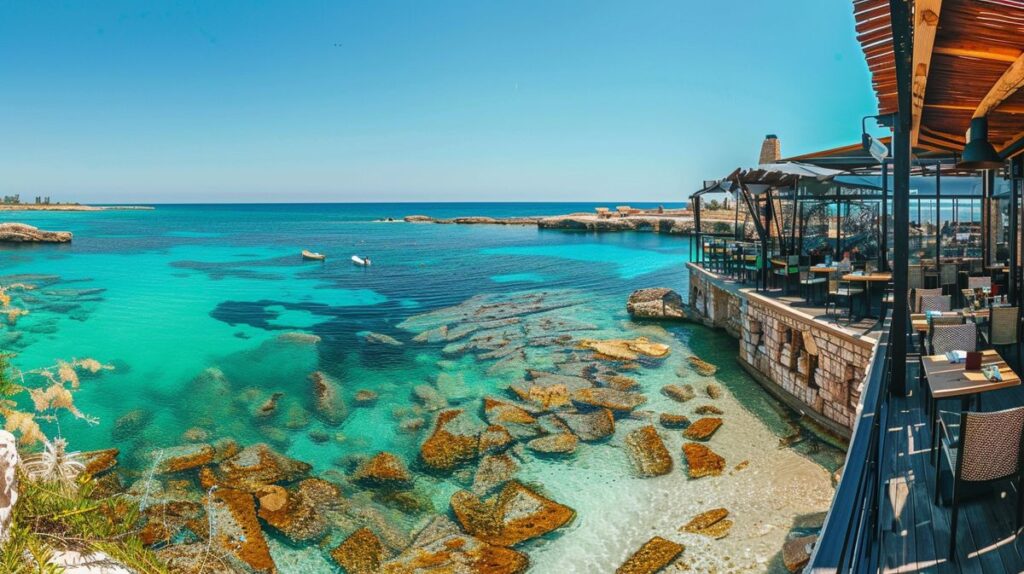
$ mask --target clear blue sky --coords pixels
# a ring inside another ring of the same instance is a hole
[[[101,202],[232,201],[395,201],[680,200],[706,180],[754,163],[764,134],[778,133],[786,156],[859,141],[859,118],[875,110],[866,67],[855,39],[851,3],[843,0],[704,0],[606,1],[601,0],[240,2],[231,0],[167,2],[0,0],[0,194],[51,195],[55,199]]]

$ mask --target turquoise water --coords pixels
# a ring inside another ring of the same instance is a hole
[[[419,213],[442,217],[457,215],[533,215],[592,210],[592,204],[414,205],[161,206],[152,211],[17,214],[17,221],[76,234],[72,245],[0,247],[0,285],[20,281],[37,288],[15,294],[15,304],[30,313],[0,330],[0,343],[19,369],[30,370],[73,358],[93,358],[116,367],[84,380],[75,402],[99,424],[61,418],[60,431],[76,450],[120,447],[125,468],[143,473],[146,452],[183,443],[186,431],[200,429],[212,439],[231,436],[243,444],[266,441],[284,453],[312,464],[317,472],[342,477],[359,457],[388,449],[413,462],[425,434],[404,430],[400,424],[416,418],[431,419],[412,395],[415,385],[434,385],[450,403],[469,408],[484,395],[508,396],[507,386],[522,379],[525,368],[552,368],[571,349],[526,348],[521,362],[509,364],[456,352],[444,343],[414,343],[416,316],[461,304],[474,297],[506,298],[541,291],[566,302],[547,316],[578,322],[586,336],[618,337],[645,334],[673,346],[672,361],[646,367],[639,378],[653,396],[661,385],[676,380],[684,358],[692,352],[722,367],[717,378],[774,438],[793,437],[794,420],[735,366],[736,343],[726,335],[695,326],[654,327],[630,323],[623,306],[628,293],[640,287],[670,286],[686,294],[688,239],[648,233],[595,234],[541,230],[532,227],[385,223],[374,220]],[[310,372],[322,370],[340,382],[349,404],[349,415],[341,426],[329,426],[310,415]],[[441,512],[459,479],[424,478],[423,492]],[[838,453],[809,438],[795,447],[829,467],[837,463]],[[257,418],[252,412],[275,392],[284,393],[275,415]],[[366,388],[380,396],[372,406],[354,406],[353,394]],[[305,262],[298,255],[303,248],[329,254],[326,262]],[[374,266],[360,269],[349,262],[351,254],[372,256]],[[411,530],[417,519],[385,508],[397,523]],[[368,340],[368,333],[385,334],[403,344],[397,346]],[[295,332],[319,336],[315,344],[282,335]]]

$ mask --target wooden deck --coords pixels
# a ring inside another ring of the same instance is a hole
[[[931,437],[917,381],[918,365],[908,359],[908,383],[913,391],[910,397],[891,400],[888,430],[882,454],[882,470],[888,477],[888,503],[881,513],[883,552],[881,563],[883,572],[892,573],[928,572],[947,573],[1024,573],[1024,536],[1018,539],[1014,532],[1015,486],[1009,482],[998,483],[976,498],[962,503],[958,529],[957,557],[955,561],[947,560],[951,511],[949,507],[935,505],[935,469],[931,462]],[[998,410],[1024,404],[1024,387],[990,392],[983,396],[982,410]],[[940,402],[940,408],[959,409],[959,401]]]

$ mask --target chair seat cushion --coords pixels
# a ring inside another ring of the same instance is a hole
[[[828,280],[825,278],[811,278],[809,279],[805,279],[801,280],[801,284],[805,285],[822,284]]]

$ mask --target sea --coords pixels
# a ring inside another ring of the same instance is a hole
[[[539,229],[533,226],[413,224],[400,221],[405,215],[508,217],[593,212],[594,203],[356,204],[156,205],[154,210],[75,212],[0,212],[0,218],[75,234],[69,245],[0,246],[0,286],[25,283],[33,289],[13,292],[13,305],[29,312],[0,325],[0,346],[20,372],[30,374],[65,361],[94,359],[109,368],[83,375],[73,397],[85,419],[64,414],[43,426],[47,435],[65,437],[73,450],[120,448],[120,465],[127,482],[149,480],[160,450],[198,440],[233,439],[242,445],[266,443],[279,452],[313,465],[313,473],[343,485],[351,504],[409,538],[436,514],[450,514],[449,498],[472,483],[471,471],[442,475],[421,471],[417,456],[436,414],[415,389],[425,385],[451,405],[481,418],[483,397],[515,398],[509,389],[532,369],[552,371],[577,354],[578,340],[644,337],[671,346],[669,358],[645,361],[629,373],[649,400],[638,412],[619,418],[613,438],[583,443],[569,456],[546,456],[519,448],[517,479],[576,511],[576,519],[560,530],[516,547],[530,557],[530,573],[612,572],[647,540],[656,535],[686,544],[682,562],[699,572],[781,572],[781,545],[826,510],[832,494],[831,474],[842,462],[843,451],[766,393],[736,363],[737,342],[727,334],[693,324],[632,322],[624,307],[630,292],[644,287],[669,287],[687,296],[690,238],[645,232],[601,233]],[[558,300],[535,325],[575,325],[524,349],[512,359],[473,352],[451,341],[423,340],[421,327],[442,318],[451,334],[469,310],[490,304],[525,304],[532,296]],[[689,479],[681,456],[682,432],[658,427],[658,413],[688,414],[708,399],[679,404],[658,391],[668,383],[693,385],[700,396],[709,382],[726,389],[718,402],[725,423],[708,444],[727,460],[723,476]],[[347,479],[361,461],[383,450],[400,456],[416,474],[417,508],[390,505]],[[624,435],[648,423],[657,426],[675,461],[672,473],[654,478],[639,478],[626,455]],[[281,572],[337,572],[324,548],[295,544],[269,531],[270,546]],[[342,387],[349,413],[341,424],[329,424],[312,413],[310,373],[324,372]],[[697,514],[715,507],[728,508],[734,527],[721,541],[678,529]],[[687,366],[691,355],[719,366],[714,377],[702,377]],[[361,524],[357,518],[332,532],[334,545]],[[327,255],[324,262],[302,260],[303,248]],[[272,416],[256,412],[279,392]],[[352,254],[373,259],[370,268],[353,265]],[[358,404],[358,391],[372,391],[377,400]]]

